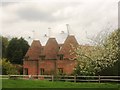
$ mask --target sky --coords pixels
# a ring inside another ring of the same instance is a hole
[[[31,45],[32,40],[36,39],[39,40],[44,45],[49,37],[54,37],[57,39],[58,43],[63,43],[67,36],[68,35],[67,28],[66,24],[69,24],[68,31],[69,29],[69,34],[74,35],[79,43],[82,44],[89,44],[90,39],[95,37],[97,35],[102,32],[110,32],[118,28],[118,2],[119,0],[73,0],[25,0],[3,0],[2,2],[1,0],[0,15],[0,34],[4,36],[6,36],[10,38],[15,37],[24,37]]]

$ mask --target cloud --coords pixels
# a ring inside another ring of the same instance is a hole
[[[17,10],[17,12],[16,12],[19,17],[24,20],[31,21],[37,21],[50,22],[63,21],[61,20],[69,19],[74,10],[72,9],[75,7],[81,4],[82,3],[54,3],[50,4],[52,3],[48,4],[49,3],[44,3],[43,2],[44,6],[40,3],[33,3],[32,5],[30,4],[25,4],[27,5],[22,4],[25,6]],[[34,6],[35,5],[37,6]]]
[[[104,30],[108,28],[112,25],[112,26],[111,30],[117,28],[117,22],[118,18],[117,9],[117,0],[116,1],[112,0],[89,0],[91,1],[85,0],[72,0],[72,2],[59,0],[59,1],[50,2],[46,2],[42,0],[38,1],[30,2],[31,1],[25,2],[21,1],[18,3],[4,3],[3,7],[2,8],[2,29],[3,35],[20,36],[28,37],[30,36],[33,38],[29,33],[27,34],[28,30],[31,34],[34,29],[36,33],[36,35],[35,37],[40,39],[43,43],[46,39],[43,38],[44,34],[48,34],[48,27],[51,27],[54,34],[58,41],[61,42],[66,36],[67,31],[66,29],[66,25],[67,23],[70,24],[71,33],[73,31],[76,36],[78,41],[81,43],[86,43],[88,42],[86,37],[88,34],[88,36],[92,37],[92,36],[96,35],[102,30]],[[66,32],[64,33],[66,34],[62,36],[60,33],[62,31]],[[22,34],[23,31],[25,31],[25,34]],[[1,10],[0,12],[1,14]],[[109,26],[108,24],[109,22]],[[87,35],[86,34],[87,31]]]
[[[3,7],[11,5],[18,3],[19,2],[12,2],[8,1],[10,2],[1,2],[1,4]]]
[[[17,13],[20,18],[25,20],[32,21],[51,21],[53,18],[50,13],[49,13],[42,11],[37,10],[32,8],[24,8],[26,9],[19,10]]]

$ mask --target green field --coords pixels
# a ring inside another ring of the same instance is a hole
[[[80,82],[79,83],[69,82],[62,82],[54,81],[56,82],[48,81],[34,80],[16,80],[4,79],[6,80],[2,80],[2,87],[5,88],[116,88],[120,87],[120,84],[114,83],[94,83],[88,82],[84,83]]]

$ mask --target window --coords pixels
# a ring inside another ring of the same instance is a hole
[[[45,60],[45,56],[43,55],[44,56],[40,56],[41,60]]]
[[[63,73],[63,68],[58,68],[58,74],[62,75]]]
[[[59,60],[63,60],[64,55],[62,54],[59,55]]]
[[[44,75],[44,70],[45,72],[44,68],[41,68],[40,71],[40,75]]]
[[[27,75],[28,75],[28,68],[24,68],[24,74]]]

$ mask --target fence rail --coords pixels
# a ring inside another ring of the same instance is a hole
[[[56,80],[59,81],[64,81],[79,82],[100,82],[98,83],[103,82],[120,82],[120,76],[61,76],[47,75],[0,75],[0,79],[36,79],[43,80],[56,81]]]

